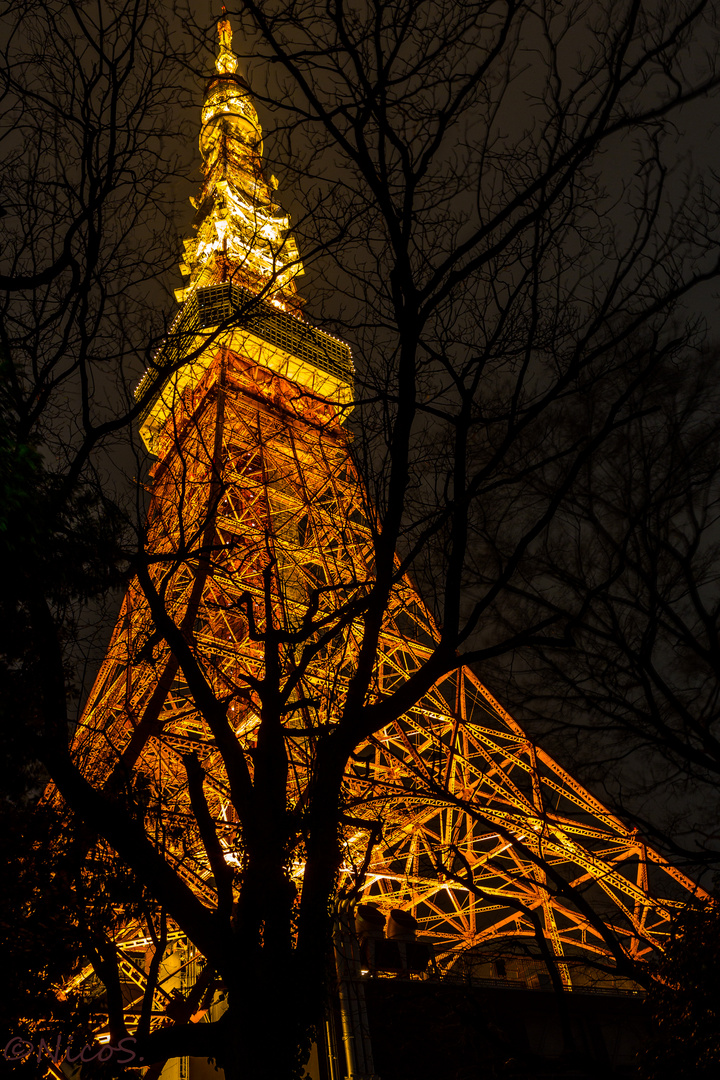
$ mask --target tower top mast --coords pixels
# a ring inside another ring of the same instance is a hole
[[[232,48],[232,27],[224,12],[217,24],[217,52],[214,73],[208,81],[202,111],[200,142],[205,180],[198,198],[191,200],[197,212],[193,226],[196,235],[184,241],[185,255],[180,271],[190,279],[186,287],[175,291],[176,299],[183,304],[199,288],[228,282],[246,289],[284,311],[299,315],[302,303],[294,279],[303,273],[295,240],[289,232],[289,218],[274,200],[274,187],[264,178],[262,158],[262,131],[247,82],[238,72],[238,59]]]
[[[234,73],[237,69],[237,58],[232,50],[232,28],[230,22],[226,17],[226,10],[223,5],[221,17],[217,24],[218,44],[218,54],[215,62],[216,70],[221,74]]]

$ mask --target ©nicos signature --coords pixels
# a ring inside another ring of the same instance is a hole
[[[64,1061],[71,1063],[87,1063],[91,1061],[107,1062],[117,1055],[117,1063],[123,1065],[136,1061],[140,1064],[144,1059],[138,1056],[135,1049],[136,1039],[129,1036],[119,1040],[117,1046],[93,1044],[86,1044],[79,1048],[68,1045],[63,1048],[63,1035],[58,1035],[54,1042],[43,1036],[36,1045],[19,1036],[14,1037],[4,1046],[3,1055],[7,1061],[22,1061],[35,1054],[38,1062],[45,1055],[57,1065]]]

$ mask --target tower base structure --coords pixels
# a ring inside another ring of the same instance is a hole
[[[145,411],[141,432],[157,457],[147,529],[151,584],[189,642],[215,694],[228,700],[235,735],[251,761],[262,710],[252,685],[264,676],[264,632],[271,623],[298,637],[285,643],[282,663],[292,670],[308,640],[302,630],[310,603],[323,626],[342,625],[343,604],[373,583],[373,512],[354,464],[345,422],[350,400],[350,352],[343,343],[224,284],[197,293],[177,332],[196,358],[173,374]],[[591,975],[593,960],[608,961],[607,931],[629,956],[642,959],[663,946],[672,918],[699,890],[607,809],[529,738],[469,669],[462,667],[445,675],[404,714],[355,748],[344,779],[342,824],[345,851],[338,892],[354,887],[362,867],[361,903],[375,906],[384,924],[395,912],[412,916],[415,941],[429,945],[437,972],[486,974],[514,942],[531,955],[541,934],[566,990],[609,976]],[[154,831],[181,877],[209,904],[216,902],[211,867],[190,803],[183,763],[188,753],[196,754],[204,771],[210,810],[229,865],[241,865],[240,833],[221,756],[172,650],[158,632],[143,586],[135,580],[126,595],[114,634],[79,727],[74,753],[94,785],[112,784],[119,775],[142,777]],[[285,727],[289,761],[287,803],[296,807],[305,799],[319,739],[336,722],[360,650],[362,627],[350,619],[305,665]],[[438,635],[431,617],[408,580],[400,579],[386,611],[375,675],[375,695],[387,696],[413,676],[432,653]],[[117,943],[128,955],[149,949],[150,937],[134,923]],[[207,325],[230,311],[236,326]],[[300,860],[291,872],[300,884],[305,867]],[[211,343],[198,351],[200,333]],[[167,354],[183,346],[171,339]]]

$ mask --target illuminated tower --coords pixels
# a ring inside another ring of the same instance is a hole
[[[233,726],[250,762],[259,724],[258,686],[268,661],[263,636],[270,626],[296,632],[297,642],[286,641],[275,659],[286,673],[297,667],[309,610],[317,625],[340,625],[346,600],[369,586],[373,572],[373,513],[352,458],[347,422],[354,395],[350,346],[304,321],[296,281],[302,270],[287,220],[262,172],[261,126],[231,48],[230,25],[222,20],[215,76],[210,80],[202,112],[201,148],[206,178],[196,205],[195,234],[185,244],[180,310],[137,395],[145,401],[140,431],[154,460],[146,548],[149,554],[146,580],[131,583],[78,732],[74,755],[97,784],[141,776],[153,833],[186,881],[212,906],[216,898],[210,866],[189,802],[184,757],[196,752],[204,769],[210,808],[227,862],[239,861],[237,823],[220,754],[147,598],[148,582],[160,608],[168,611],[216,696],[228,701]],[[572,983],[571,958],[609,953],[603,927],[609,927],[630,956],[644,955],[667,934],[669,916],[695,888],[532,743],[469,670],[446,675],[400,719],[357,748],[345,780],[345,881],[364,865],[364,897],[386,914],[400,910],[415,916],[420,936],[431,942],[441,969],[461,962],[481,966],[487,944],[545,937],[565,985]],[[358,654],[360,629],[351,619],[324,644],[315,632],[313,654],[297,683],[284,730],[289,756],[288,804],[302,801],[317,736],[335,719]],[[386,614],[374,691],[386,693],[410,676],[430,653],[437,629],[409,580],[397,585]],[[141,926],[129,923],[118,944],[130,955],[148,945]],[[157,370],[168,373],[159,391],[147,394]],[[128,964],[129,977],[143,984],[138,965]]]

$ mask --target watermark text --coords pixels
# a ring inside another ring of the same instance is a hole
[[[138,1056],[136,1049],[136,1038],[129,1036],[122,1039],[115,1046],[108,1044],[86,1044],[80,1047],[72,1045],[72,1041],[64,1046],[62,1035],[58,1035],[53,1042],[52,1037],[44,1036],[35,1044],[19,1036],[11,1038],[4,1048],[3,1053],[4,1058],[9,1061],[26,1061],[34,1055],[39,1063],[42,1057],[48,1057],[54,1064],[58,1065],[65,1061],[71,1064],[80,1063],[85,1064],[91,1061],[107,1062],[117,1056],[117,1064],[126,1065],[133,1062],[142,1063],[144,1058]]]

